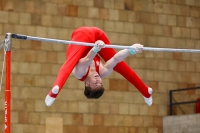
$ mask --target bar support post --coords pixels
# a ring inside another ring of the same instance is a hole
[[[12,35],[11,33],[7,33],[5,38],[6,48],[6,82],[5,97],[5,133],[10,133],[10,129],[11,125],[10,127],[11,111],[10,113],[11,109],[11,97],[10,82],[10,72],[11,68],[10,70],[11,66],[11,49],[12,39]]]

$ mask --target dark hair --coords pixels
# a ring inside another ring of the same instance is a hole
[[[93,89],[89,86],[87,88],[85,85],[85,89],[84,94],[88,99],[93,99],[91,98],[97,99],[103,95],[104,91],[104,87],[103,86]]]

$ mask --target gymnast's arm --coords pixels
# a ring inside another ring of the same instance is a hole
[[[76,78],[80,79],[81,78],[86,74],[86,70],[92,63],[93,59],[96,55],[97,53],[93,51],[95,50],[91,49],[86,56],[80,59],[74,68],[72,72]]]
[[[100,76],[103,78],[107,76],[112,72],[114,67],[119,63],[125,59],[125,58],[131,54],[130,50],[128,49],[124,49],[120,51],[115,54],[111,59],[107,61],[103,67],[100,67]],[[135,49],[131,49],[136,53],[138,53],[142,52],[143,45],[137,44],[135,44],[132,46],[136,48]]]
[[[96,56],[97,52],[98,52],[102,49],[101,48],[105,47],[105,43],[103,41],[99,40],[95,42],[96,45],[91,49],[85,57],[80,59],[74,68],[72,72],[73,72],[74,76],[79,79],[79,78],[83,77],[86,73],[87,68],[91,65],[94,57]]]

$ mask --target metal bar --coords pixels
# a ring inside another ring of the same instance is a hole
[[[195,103],[200,102],[200,100],[195,100],[197,101],[193,101],[181,102],[172,103],[172,105],[184,104]]]
[[[12,34],[12,38],[27,40],[31,40],[47,42],[51,42],[65,44],[84,45],[82,46],[95,46],[95,44],[93,43],[80,42],[72,41],[62,40],[46,38],[36,37],[23,35],[17,34]],[[200,50],[194,49],[182,49],[166,48],[158,48],[148,47],[144,47],[143,50],[148,51],[165,52],[185,52],[200,53]],[[124,49],[128,49],[133,48],[135,47],[129,46],[114,45],[110,44],[111,45],[106,45],[105,48],[109,48]]]
[[[200,89],[200,87],[194,87],[192,88],[186,88],[174,90],[170,90],[169,94],[169,98],[170,110],[170,115],[172,115],[173,104],[174,105],[182,104],[186,104],[200,102],[200,100],[194,101],[180,102],[174,103],[172,102],[172,98],[173,92],[181,91],[192,90],[196,89]]]
[[[200,87],[194,87],[192,88],[185,88],[181,89],[171,90],[170,91],[174,92],[179,91],[192,90],[196,89],[200,89]]]

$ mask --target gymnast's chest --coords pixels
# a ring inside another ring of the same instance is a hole
[[[95,61],[93,60],[90,66],[90,70],[95,70],[96,72],[98,68],[99,70],[100,64],[102,62],[98,61]]]

